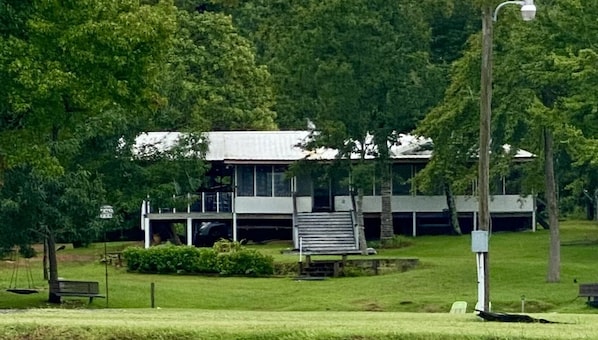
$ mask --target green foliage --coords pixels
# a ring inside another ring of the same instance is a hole
[[[41,172],[57,174],[63,171],[65,164],[80,148],[83,141],[96,136],[120,132],[156,102],[156,93],[152,89],[158,68],[156,64],[169,46],[170,37],[174,29],[173,7],[163,3],[153,6],[143,6],[131,1],[79,1],[67,4],[35,0],[18,12],[22,31],[9,30],[0,40],[0,78],[5,80],[0,85],[0,117],[4,123],[0,127],[0,156],[7,167],[29,164]]]
[[[227,253],[236,252],[242,250],[242,245],[237,241],[231,241],[223,239],[222,239],[215,242],[212,247],[216,253],[220,254],[221,253]]]
[[[156,285],[156,305],[161,307],[156,316],[162,319],[164,311],[188,309],[196,321],[199,310],[207,310],[210,314],[224,309],[227,314],[237,311],[250,311],[249,316],[266,310],[276,315],[293,311],[319,311],[323,313],[347,315],[351,312],[379,310],[395,322],[404,319],[393,313],[406,312],[405,317],[432,310],[447,317],[452,301],[463,300],[473,307],[476,300],[476,262],[471,250],[471,239],[467,237],[439,236],[416,237],[412,246],[396,249],[379,249],[377,255],[362,256],[366,260],[377,259],[418,258],[420,263],[416,268],[402,272],[396,271],[383,275],[296,282],[287,277],[272,277],[256,279],[252,277],[216,277],[209,275],[143,275],[108,265],[111,310],[105,312],[109,314],[117,310],[133,310],[141,308],[140,314],[150,313],[149,287],[153,281]],[[496,311],[520,312],[522,294],[530,303],[527,313],[548,313],[564,317],[569,313],[593,314],[596,310],[586,306],[584,299],[575,299],[578,287],[572,281],[591,282],[596,278],[596,248],[598,244],[597,222],[593,221],[566,221],[561,223],[563,270],[560,284],[548,284],[545,277],[548,230],[540,229],[536,232],[509,232],[493,233],[491,240],[491,302]],[[103,243],[81,249],[68,248],[60,251],[60,276],[67,278],[99,281],[101,286],[105,279],[104,264],[97,261],[104,253]],[[15,309],[41,310],[50,317],[56,317],[46,306],[47,294],[33,294],[26,296],[12,294],[0,289],[0,309]],[[280,253],[291,244],[269,244],[244,246],[272,256],[279,263],[297,263],[298,256]],[[21,270],[25,261],[31,265],[34,287],[47,290],[47,280],[42,279],[41,260],[39,256],[28,261],[21,260]],[[15,264],[0,260],[0,288],[7,287]],[[80,308],[103,309],[105,300],[97,299],[90,305],[81,298]],[[122,250],[125,244],[108,242],[108,251]],[[372,289],[372,287],[398,287],[402,289]],[[8,313],[0,319],[10,318],[18,313]],[[350,255],[349,260],[363,258]],[[582,315],[570,315],[572,320]],[[65,309],[54,311],[60,315]],[[479,324],[472,319],[468,324]],[[480,323],[487,328],[490,323]],[[215,318],[221,323],[223,318]]]
[[[198,248],[190,246],[177,246],[170,244],[161,245],[145,249],[137,247],[131,247],[124,250],[123,255],[127,263],[128,270],[143,273],[171,274],[175,273],[182,274],[216,273],[227,276],[268,276],[274,273],[273,258],[252,249],[242,249],[237,242],[221,241],[213,248]],[[229,246],[223,246],[226,242]]]
[[[273,94],[269,83],[270,74],[265,67],[257,64],[250,42],[239,34],[233,25],[231,17],[220,13],[208,12],[201,13],[179,10],[177,14],[178,28],[172,49],[164,69],[160,90],[168,100],[155,115],[155,129],[195,131],[216,130],[245,130],[250,129],[265,130],[277,128],[274,122],[275,115],[271,108],[273,104]]]
[[[196,262],[197,266],[196,269],[197,273],[218,273],[217,267],[217,263],[218,253],[215,249],[211,248],[200,248],[199,253],[199,258]]]
[[[372,241],[368,241],[368,246],[377,249],[397,249],[407,247],[413,245],[413,241],[404,236],[400,235],[395,235],[391,238],[382,240]]]
[[[299,271],[299,264],[296,262],[283,262],[275,261],[273,265],[273,271],[274,275],[285,276],[296,276]]]
[[[99,206],[103,204],[104,190],[100,180],[87,171],[82,170],[69,172],[57,177],[48,177],[41,175],[36,171],[25,167],[12,168],[7,172],[4,185],[0,187],[0,217],[4,223],[0,226],[0,243],[8,246],[19,245],[23,247],[42,240],[47,228],[55,234],[56,238],[64,242],[72,242],[89,243],[97,240],[102,227],[97,217]]]
[[[37,254],[36,250],[33,247],[29,246],[19,247],[19,255],[23,257],[23,258],[27,258],[27,259],[35,257]]]
[[[222,253],[217,256],[217,267],[221,275],[262,276],[273,275],[273,258],[262,254],[256,250],[248,249],[241,249],[243,250],[234,251],[227,253]]]
[[[200,255],[200,249],[194,247],[182,246],[177,246],[170,244],[165,244],[146,249],[135,247],[129,247],[123,251],[123,256],[127,263],[128,270],[144,273],[158,273],[162,274],[183,273],[193,273],[198,272]]]

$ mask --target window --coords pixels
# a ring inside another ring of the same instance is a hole
[[[238,191],[238,196],[254,196],[254,166],[238,166],[238,174],[237,178],[238,184],[237,193]]]
[[[297,187],[296,192],[297,196],[303,196],[307,197],[312,195],[312,181],[311,177],[307,174],[299,174],[297,177]]]
[[[256,186],[256,196],[268,197],[272,195],[272,166],[256,166],[255,169],[256,169],[255,173],[256,181],[255,180]]]
[[[410,164],[394,164],[392,171],[392,195],[411,195],[411,185],[410,180],[412,176],[412,169]]]
[[[274,166],[270,165],[250,166],[242,165],[244,166],[238,166],[237,177],[238,184],[237,189],[238,196],[252,197],[250,196],[269,197],[275,196],[278,197],[287,197],[291,196],[291,180],[286,177],[286,166]]]
[[[285,166],[274,166],[273,169],[274,194],[274,196],[279,197],[287,197],[291,196],[291,184],[290,179],[287,179],[285,174],[286,168]]]

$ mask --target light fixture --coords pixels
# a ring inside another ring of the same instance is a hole
[[[534,19],[536,14],[536,7],[533,2],[533,0],[527,0],[529,1],[525,1],[525,3],[521,8],[521,14],[524,21],[530,21]]]
[[[493,16],[493,20],[497,22],[498,11],[504,6],[510,4],[516,4],[521,6],[521,13],[523,21],[530,21],[534,19],[536,14],[536,7],[533,0],[524,0],[522,1],[506,1],[498,5],[495,10]]]

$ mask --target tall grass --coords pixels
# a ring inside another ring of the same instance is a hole
[[[280,311],[339,311],[430,312],[448,312],[453,301],[464,300],[474,307],[477,294],[477,283],[475,257],[471,251],[470,236],[426,236],[409,239],[410,247],[395,249],[381,249],[376,257],[417,257],[420,261],[419,267],[408,272],[365,277],[338,278],[321,281],[297,281],[290,277],[262,278],[218,277],[167,275],[145,275],[126,272],[125,268],[108,267],[109,308],[150,308],[150,284],[155,283],[155,305],[162,308],[185,308],[219,310]],[[522,296],[525,296],[525,312],[594,313],[598,310],[586,306],[583,299],[577,298],[578,286],[575,282],[598,282],[598,225],[592,222],[574,221],[561,224],[562,252],[561,283],[551,284],[545,282],[548,252],[548,231],[541,229],[536,232],[500,233],[493,234],[490,240],[490,271],[491,300],[494,311],[521,312]],[[69,247],[59,252],[59,276],[66,279],[99,281],[103,291],[105,283],[105,266],[99,261],[103,253],[103,244],[94,244],[90,249],[73,249]],[[6,292],[14,263],[0,261],[0,308],[19,308],[46,307],[48,284],[43,280],[40,256],[30,261],[34,281],[33,285],[40,293],[28,295],[17,295]],[[297,255],[281,254],[281,250],[290,247],[290,243],[274,243],[266,245],[254,245],[250,246],[275,257],[275,261],[293,262],[299,260]],[[85,299],[65,299],[64,307],[105,308],[107,302],[97,298],[90,306]],[[109,243],[109,251],[119,250],[128,245],[123,243]],[[25,283],[24,260],[20,260],[20,282]]]

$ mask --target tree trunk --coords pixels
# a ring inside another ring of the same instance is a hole
[[[382,167],[381,186],[381,211],[380,240],[383,245],[387,241],[392,239],[394,235],[393,222],[391,206],[391,183],[388,164],[384,164]]]
[[[444,185],[444,189],[449,215],[449,222],[451,226],[453,233],[457,235],[462,235],[458,218],[458,213],[453,193],[450,185],[445,182]]]
[[[48,276],[48,243],[47,239],[44,239],[43,250],[43,277],[45,281],[48,281],[49,277]]]
[[[174,223],[171,223],[170,226],[170,230],[171,236],[170,240],[173,244],[177,245],[181,245],[182,243],[178,234],[177,235],[176,227]]]
[[[49,267],[49,275],[50,287],[54,283],[58,281],[58,270],[57,265],[56,246],[54,236],[52,230],[46,227],[46,233]],[[60,296],[55,295],[50,289],[48,301],[51,303],[60,303],[61,301]]]
[[[560,282],[560,241],[558,215],[558,211],[556,187],[556,183],[554,169],[553,144],[553,140],[551,131],[545,127],[544,131],[545,179],[545,186],[547,206],[549,216],[550,236],[549,259],[548,263],[547,282],[552,283]]]
[[[359,188],[358,193],[356,200],[356,214],[359,233],[359,248],[363,255],[367,255],[367,244],[365,236],[365,230],[363,214],[363,189]]]

